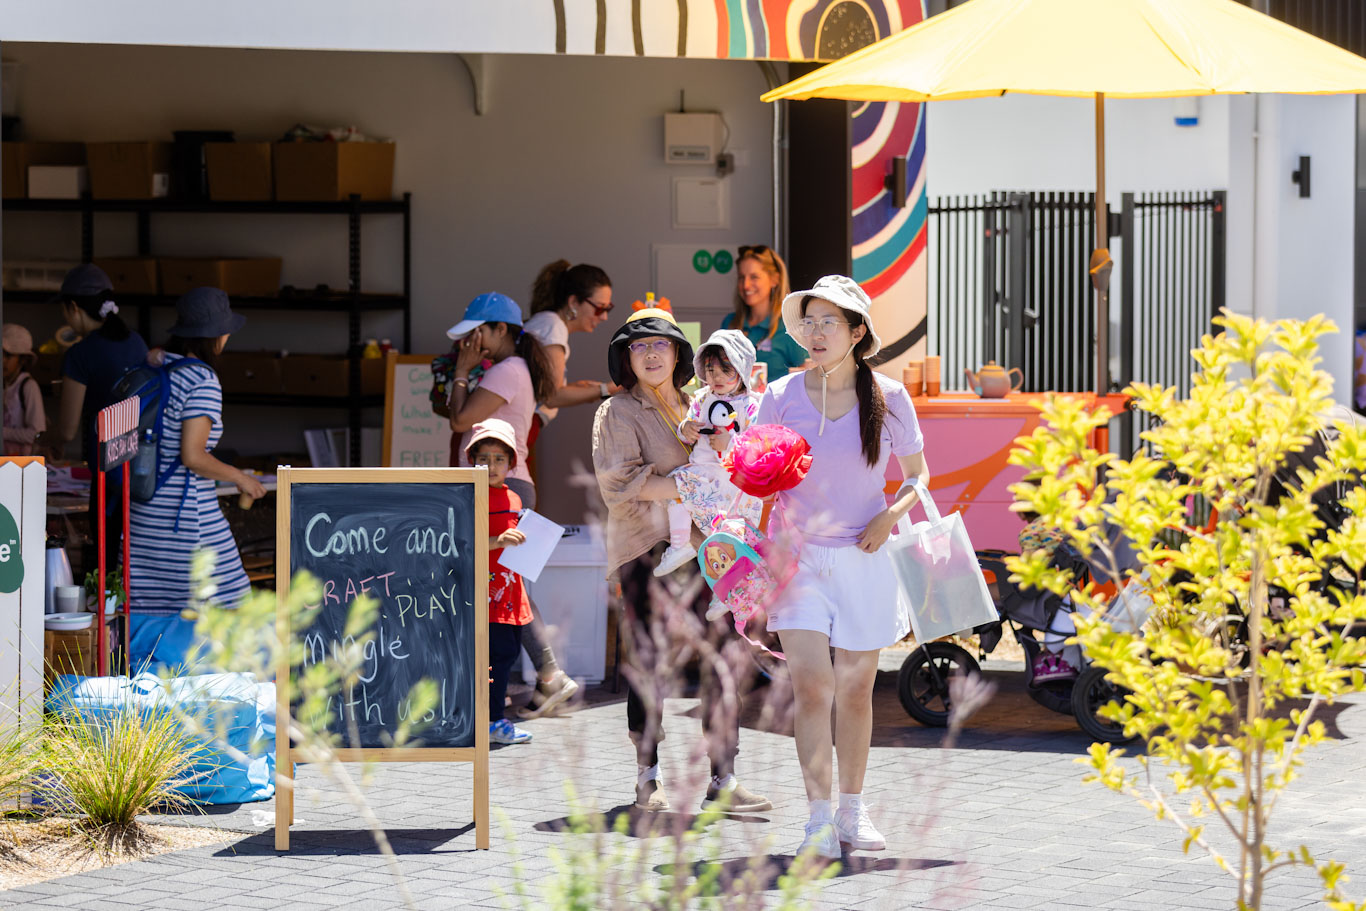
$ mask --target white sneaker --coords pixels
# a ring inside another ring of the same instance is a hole
[[[671,544],[662,555],[658,566],[654,569],[653,574],[657,577],[669,575],[683,566],[690,561],[696,558],[696,548],[689,543],[681,545]]]
[[[812,820],[805,825],[805,837],[797,852],[797,859],[808,856],[838,861],[842,856],[841,847],[834,827],[830,821]]]
[[[847,808],[839,808],[835,815],[834,827],[839,841],[851,850],[880,851],[886,848],[885,838],[879,833],[870,820],[866,807],[861,801]]]

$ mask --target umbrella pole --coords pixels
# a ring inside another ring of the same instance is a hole
[[[1106,191],[1104,93],[1096,93],[1095,100],[1096,177],[1095,210],[1095,247],[1091,259],[1089,269],[1096,295],[1096,329],[1095,344],[1096,366],[1096,393],[1102,395],[1108,393],[1109,381],[1108,345],[1109,339],[1109,279],[1113,264],[1108,248],[1108,209]]]

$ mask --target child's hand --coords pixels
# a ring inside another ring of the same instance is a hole
[[[497,539],[497,543],[499,547],[511,547],[519,545],[525,542],[525,534],[516,528],[512,528],[503,532]]]
[[[680,432],[685,441],[690,444],[696,444],[700,437],[700,431],[705,425],[698,421],[688,420],[683,423],[680,427]]]
[[[709,437],[710,444],[716,453],[720,454],[724,454],[730,443],[733,434],[729,431],[717,431]]]

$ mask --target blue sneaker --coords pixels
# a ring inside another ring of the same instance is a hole
[[[518,744],[531,741],[533,735],[525,730],[518,728],[510,721],[505,718],[490,724],[489,731],[490,740],[495,743],[504,744]]]

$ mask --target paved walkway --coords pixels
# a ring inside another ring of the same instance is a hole
[[[1204,857],[1181,855],[1177,833],[1128,799],[1080,781],[1084,771],[1073,762],[1089,746],[1070,718],[1051,713],[1026,698],[1020,672],[988,672],[1001,689],[952,751],[939,748],[941,732],[923,729],[903,714],[894,694],[898,653],[887,653],[878,686],[868,793],[890,846],[886,853],[855,855],[838,876],[809,894],[818,909],[904,909],[1232,909],[1232,883]],[[496,891],[520,881],[532,896],[525,907],[544,907],[537,890],[558,874],[551,854],[587,846],[588,857],[647,847],[646,876],[658,883],[672,870],[668,839],[609,834],[598,844],[567,831],[566,779],[584,803],[616,818],[629,810],[635,758],[625,737],[624,706],[619,700],[601,702],[569,716],[530,722],[534,744],[498,749],[493,759],[492,802],[505,818],[495,826],[492,851],[475,852],[468,765],[398,764],[377,766],[367,791],[396,851],[409,889],[420,909],[505,908]],[[292,852],[281,856],[272,849],[273,802],[243,805],[190,821],[244,833],[230,845],[186,851],[0,893],[0,908],[122,909],[385,909],[403,907],[395,882],[356,815],[316,770],[303,769]],[[1301,844],[1346,863],[1360,894],[1366,887],[1366,806],[1359,795],[1366,772],[1366,700],[1353,699],[1324,712],[1333,741],[1313,752],[1302,777],[1284,797],[1272,823],[1277,845]],[[708,853],[724,874],[741,874],[755,854],[765,863],[758,885],[769,888],[763,906],[776,906],[778,881],[800,839],[806,809],[791,736],[746,728],[742,733],[741,775],[751,787],[772,797],[776,811],[713,825]],[[689,826],[701,783],[688,753],[699,731],[693,699],[668,702],[662,762],[675,811],[653,822],[669,831]],[[1322,908],[1314,876],[1292,871],[1274,880],[1266,909]]]

